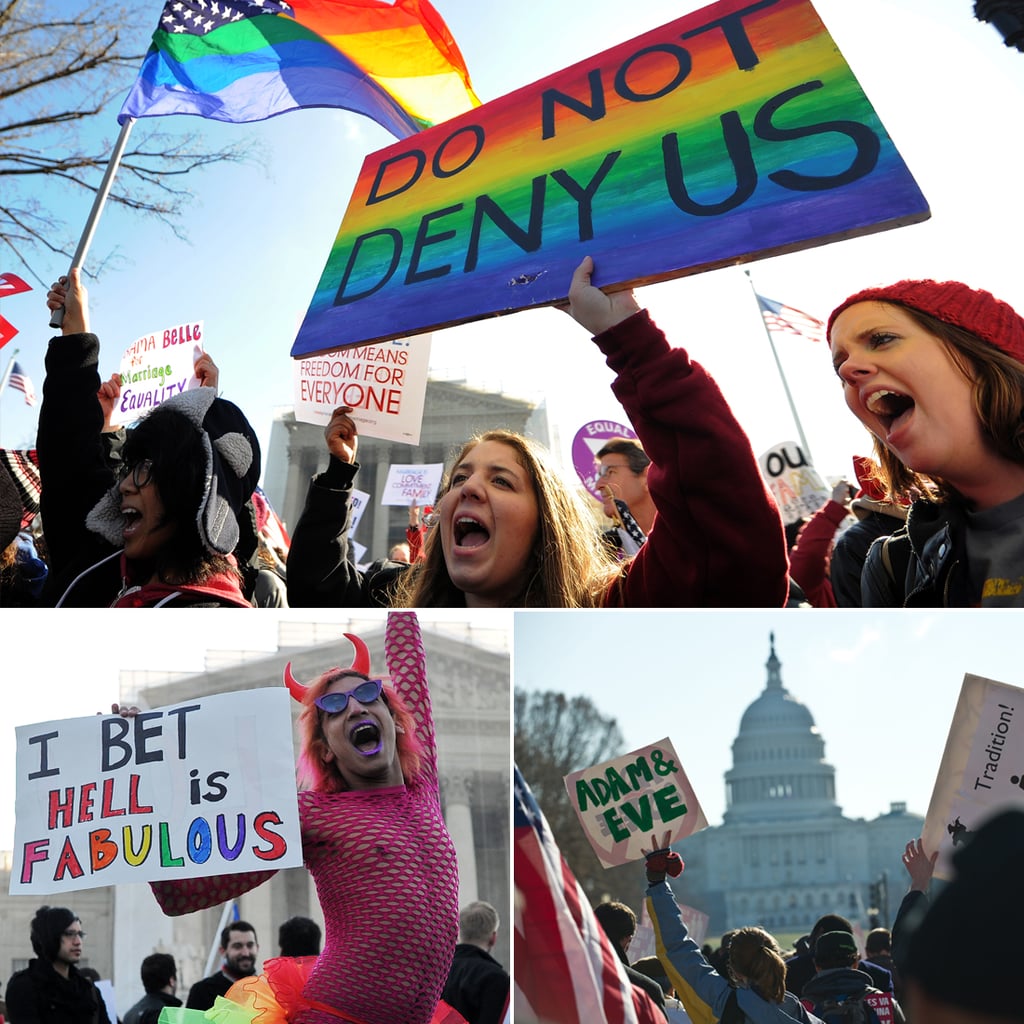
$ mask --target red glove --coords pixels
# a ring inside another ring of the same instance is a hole
[[[648,882],[653,883],[664,881],[667,874],[673,877],[678,877],[684,869],[684,863],[678,854],[667,848],[652,851],[646,857],[646,870]]]

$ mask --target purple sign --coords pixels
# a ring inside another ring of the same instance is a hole
[[[609,441],[617,439],[628,439],[637,440],[637,435],[630,427],[616,422],[603,420],[585,423],[575,435],[572,446],[572,456],[574,468],[587,490],[599,501],[604,501],[603,497],[596,488],[597,476],[597,462],[596,453]]]

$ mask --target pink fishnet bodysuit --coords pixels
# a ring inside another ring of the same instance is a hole
[[[428,1024],[439,999],[452,960],[458,928],[458,880],[456,854],[440,810],[435,737],[418,619],[408,611],[388,614],[385,657],[393,685],[415,716],[418,736],[424,750],[421,772],[415,782],[384,790],[336,793],[299,792],[299,809],[305,862],[315,881],[326,924],[325,946],[303,994],[311,1001],[336,1009],[342,1017],[370,1024]],[[273,871],[151,883],[161,909],[172,916],[219,904],[266,881]],[[297,1018],[310,1024],[337,1024],[338,1016],[310,1007]]]

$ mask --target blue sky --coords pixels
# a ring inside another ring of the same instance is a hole
[[[222,392],[243,406],[266,444],[274,410],[291,404],[290,344],[319,277],[363,158],[392,141],[375,123],[345,112],[314,110],[291,113],[259,124],[235,126],[182,117],[161,119],[164,130],[199,130],[212,144],[251,138],[263,153],[263,164],[221,167],[190,179],[195,196],[182,225],[190,242],[179,242],[165,226],[109,209],[97,231],[90,259],[114,258],[100,280],[91,285],[93,323],[105,348],[101,370],[110,373],[123,346],[145,332],[192,320],[205,320],[209,349],[221,367]],[[824,317],[834,304],[864,284],[914,275],[964,279],[1024,308],[1024,286],[1005,246],[1021,229],[1017,179],[1024,142],[1011,127],[1024,104],[1024,56],[1006,49],[994,28],[974,21],[969,0],[821,0],[815,5],[934,209],[931,222],[755,263],[752,278],[761,292]],[[565,452],[580,424],[592,419],[622,419],[608,391],[609,373],[581,329],[555,310],[538,310],[434,333],[431,369],[521,397],[547,400]],[[646,0],[623,16],[622,0],[591,0],[583,7],[532,0],[483,8],[469,0],[436,0],[465,55],[481,99],[496,97],[703,6],[694,1]],[[747,280],[737,267],[641,290],[641,296],[674,342],[685,346],[715,374],[759,452],[796,435]],[[843,406],[823,348],[792,339],[781,355],[817,465],[827,475],[850,474],[850,456],[867,451],[865,435]],[[4,300],[0,312],[22,331],[0,356],[3,366],[13,348],[39,391],[48,330],[42,289]],[[0,443],[12,447],[32,444],[37,410],[25,408],[20,394],[7,390],[0,397]],[[67,220],[72,246],[89,211],[85,193],[50,184],[39,189],[39,201]],[[112,143],[120,99],[111,104],[102,132]],[[44,281],[66,271],[65,260],[43,261]],[[23,272],[5,255],[1,272]],[[149,27],[138,34],[140,50],[148,40]],[[152,3],[154,27],[161,5]]]

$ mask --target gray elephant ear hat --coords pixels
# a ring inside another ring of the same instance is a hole
[[[130,430],[121,455],[129,466],[149,457],[154,462],[153,472],[170,518],[194,517],[201,544],[213,554],[228,555],[234,550],[240,537],[237,517],[255,489],[261,470],[260,445],[248,420],[234,403],[217,397],[215,388],[200,387],[166,400]],[[123,544],[120,489],[115,485],[88,515],[87,526],[116,546]],[[198,478],[200,496],[197,507],[175,509],[184,496],[197,493],[194,478]]]

